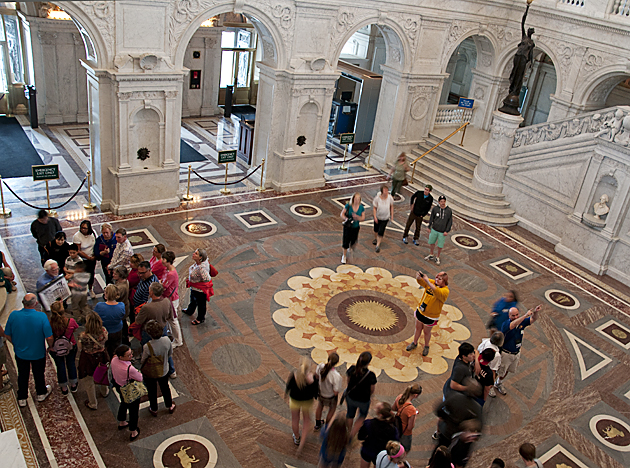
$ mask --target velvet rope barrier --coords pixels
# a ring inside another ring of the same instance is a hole
[[[20,201],[24,204],[34,209],[41,210],[55,210],[63,207],[69,203],[77,196],[79,192],[83,187],[86,181],[87,177],[85,177],[79,187],[71,197],[64,203],[60,205],[48,208],[49,207],[38,207],[31,204],[27,202],[17,195],[8,184],[4,180],[2,181],[11,193]]]
[[[227,182],[228,183],[223,182],[219,182],[219,183],[211,181],[205,178],[199,174],[193,169],[192,172],[198,177],[202,180],[211,184],[216,185],[233,185],[239,183],[244,180],[252,176],[257,170],[261,168],[262,165],[258,165],[251,173],[235,181]]]

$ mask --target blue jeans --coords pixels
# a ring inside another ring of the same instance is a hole
[[[148,333],[143,329],[141,333],[142,334],[141,345],[141,346],[145,347],[143,346],[152,339]],[[168,375],[175,373],[174,362],[172,356],[169,356],[168,362],[169,364],[169,370],[167,374]],[[163,330],[163,335],[161,336],[167,336],[168,332],[168,325],[166,325]]]
[[[57,368],[57,380],[59,385],[65,385],[69,382],[72,387],[78,384],[76,362],[77,346],[75,345],[68,355],[62,357],[58,357],[52,354],[54,360]]]

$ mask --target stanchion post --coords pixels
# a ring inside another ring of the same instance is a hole
[[[191,177],[192,165],[189,164],[188,169],[187,191],[186,195],[181,198],[185,201],[189,201],[193,200],[193,198],[190,194],[190,185]]]
[[[348,168],[349,167],[345,166],[347,149],[348,148],[348,144],[345,144],[343,160],[342,165],[337,168],[340,170],[348,170]]]
[[[0,175],[0,196],[2,204],[2,211],[0,214],[0,216],[7,218],[7,217],[11,217],[11,210],[6,208],[5,207],[3,194],[2,185],[2,178]]]
[[[49,216],[56,217],[57,217],[57,213],[56,211],[51,209],[50,204],[49,188],[49,184],[48,180],[45,180],[46,184],[47,202],[48,207],[47,211],[49,215]]]
[[[222,189],[220,189],[220,193],[226,195],[231,193],[230,189],[227,188],[228,170],[228,164],[230,163],[225,163],[225,181],[224,188]]]
[[[463,147],[463,144],[466,131],[467,127],[467,124],[465,127],[464,125],[462,137],[459,146]]]
[[[96,208],[96,204],[92,203],[91,200],[91,172],[87,170],[87,183],[88,199],[88,203],[87,203],[83,205],[84,209],[89,210],[95,209]]]
[[[263,157],[261,164],[261,171],[260,186],[256,188],[256,191],[262,192],[266,190],[265,189],[263,184],[264,176],[265,160]]]
[[[369,150],[367,159],[367,163],[363,166],[367,169],[369,169],[373,167],[370,163],[372,151],[372,142],[374,141],[370,141],[369,146]]]

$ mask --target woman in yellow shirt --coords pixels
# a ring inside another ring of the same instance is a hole
[[[431,336],[432,327],[436,325],[440,316],[442,308],[447,299],[449,294],[448,283],[448,276],[446,272],[440,272],[436,275],[435,280],[429,278],[419,270],[416,274],[416,278],[419,285],[425,289],[424,293],[415,312],[416,323],[413,342],[406,347],[406,351],[411,351],[416,348],[420,336],[424,329],[424,341],[425,345],[422,353],[423,357],[429,354],[429,344]]]

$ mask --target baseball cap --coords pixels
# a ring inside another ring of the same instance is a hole
[[[440,195],[438,199],[438,201],[442,200],[446,200],[446,197],[444,195]]]

